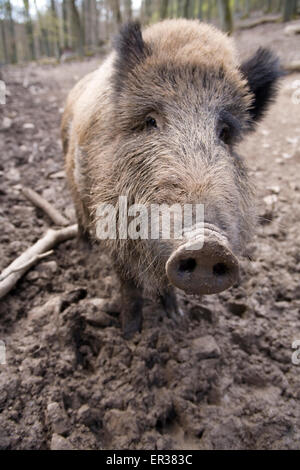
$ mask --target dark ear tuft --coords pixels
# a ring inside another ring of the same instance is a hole
[[[278,79],[284,74],[281,70],[278,57],[274,53],[267,49],[263,48],[259,48],[253,56],[241,65],[241,70],[245,78],[247,79],[250,89],[254,95],[254,100],[253,105],[250,111],[253,121],[257,121],[261,119],[267,109],[269,104],[273,101],[276,96],[278,85]]]
[[[119,33],[114,40],[113,44],[117,54],[117,58],[115,63],[115,67],[117,78],[116,83],[116,87],[119,92],[122,89],[124,81],[128,75],[128,74],[134,67],[137,64],[147,57],[151,52],[149,46],[144,41],[142,37],[141,27],[139,21],[135,21],[124,24],[121,28]]]

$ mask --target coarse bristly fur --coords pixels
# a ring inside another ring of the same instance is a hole
[[[80,81],[70,93],[63,118],[62,131],[68,179],[75,203],[81,230],[95,234],[96,212],[99,205],[105,203],[116,205],[120,195],[128,197],[129,202],[147,204],[204,203],[206,220],[225,232],[234,253],[240,253],[251,235],[255,220],[253,190],[244,162],[234,151],[235,146],[263,115],[276,93],[277,83],[281,73],[277,58],[272,52],[261,48],[251,59],[240,65],[233,40],[212,26],[196,21],[180,19],[160,22],[141,31],[139,24],[135,22],[124,25],[114,43],[114,50],[100,68]],[[165,263],[174,248],[174,241],[124,240],[102,240],[103,247],[110,255],[121,276],[140,284],[153,293],[165,291],[168,282],[165,272]],[[155,117],[156,127],[147,128],[147,116]]]

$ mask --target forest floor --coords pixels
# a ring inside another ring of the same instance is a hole
[[[96,251],[88,255],[80,250],[76,240],[67,241],[56,248],[54,254],[34,267],[0,303],[0,339],[6,343],[6,364],[0,365],[0,449],[290,449],[300,448],[300,367],[292,363],[292,342],[300,339],[300,106],[295,100],[300,73],[284,77],[278,100],[254,135],[241,145],[240,152],[246,159],[257,184],[260,221],[255,239],[249,248],[253,261],[243,261],[242,284],[221,294],[197,299],[179,296],[185,316],[176,321],[166,317],[165,312],[150,301],[145,302],[143,331],[130,341],[122,339],[119,321],[118,283],[105,255]],[[82,76],[97,67],[97,59],[53,67],[31,65],[6,68],[3,73],[9,92],[6,106],[0,106],[0,221],[0,271],[45,233],[52,222],[25,199],[20,190],[21,184],[36,190],[68,217],[75,221],[73,206],[63,173],[63,160],[59,134],[59,127],[64,100],[69,89]],[[283,34],[283,24],[271,24],[236,33],[237,43],[243,58],[259,45],[271,46],[283,60],[300,59],[300,37],[288,37]]]

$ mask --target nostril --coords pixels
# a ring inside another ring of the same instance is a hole
[[[183,273],[186,272],[192,273],[194,270],[197,264],[195,259],[193,258],[188,258],[180,261],[179,266],[179,271]]]
[[[213,274],[216,276],[223,276],[228,273],[229,270],[226,264],[222,263],[218,263],[213,266]]]

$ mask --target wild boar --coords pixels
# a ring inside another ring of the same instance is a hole
[[[275,96],[281,71],[277,57],[269,50],[260,48],[250,59],[240,63],[232,39],[212,26],[196,21],[180,19],[162,21],[142,31],[138,22],[131,22],[123,26],[114,43],[114,49],[99,69],[82,79],[69,94],[62,122],[62,134],[67,176],[75,204],[80,232],[96,239],[99,217],[98,208],[104,204],[118,208],[116,220],[120,219],[120,196],[127,198],[129,204],[178,206],[204,204],[204,220],[201,228],[205,240],[200,249],[196,247],[200,226],[189,226],[182,239],[170,239],[142,237],[135,239],[118,236],[114,239],[101,240],[102,247],[110,256],[121,283],[122,305],[122,327],[127,338],[142,327],[142,292],[160,297],[168,313],[177,309],[173,286],[192,294],[212,294],[228,288],[238,280],[238,258],[251,236],[255,224],[254,191],[244,161],[236,154],[235,147],[248,132],[253,130]]]

